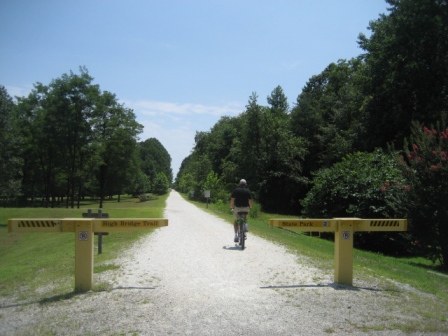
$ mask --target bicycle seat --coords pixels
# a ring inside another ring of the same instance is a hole
[[[243,216],[248,214],[248,212],[238,212],[238,215]]]

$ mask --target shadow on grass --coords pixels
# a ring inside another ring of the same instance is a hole
[[[417,262],[409,262],[409,266],[410,265],[428,270],[429,271],[431,271],[441,273],[445,275],[448,275],[448,270],[444,269],[441,265],[429,265]]]

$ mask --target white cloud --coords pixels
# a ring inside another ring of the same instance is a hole
[[[188,103],[178,103],[154,101],[138,101],[132,102],[126,101],[124,105],[139,111],[141,114],[154,116],[160,114],[190,115],[201,114],[216,116],[231,115],[236,115],[243,111],[241,107],[235,104],[229,104],[222,106],[205,105]]]
[[[33,87],[32,85],[27,85],[22,87],[12,86],[5,86],[6,89],[9,95],[14,98],[15,97],[24,97],[28,95],[31,91]]]
[[[140,137],[141,141],[151,138],[155,138],[161,142],[172,158],[172,166],[174,177],[176,176],[182,162],[191,152],[195,143],[194,138],[197,131],[209,131],[221,116],[234,116],[242,112],[244,109],[236,104],[229,104],[220,106],[185,103],[179,103],[139,100],[141,101],[124,101],[125,106],[134,110],[137,121],[144,126],[144,130]]]

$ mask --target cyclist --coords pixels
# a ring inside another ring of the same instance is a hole
[[[232,191],[230,202],[230,209],[234,211],[234,229],[235,235],[234,242],[238,242],[238,223],[237,225],[238,212],[248,212],[252,207],[252,196],[250,191],[247,187],[247,183],[245,179],[241,179],[237,188]]]

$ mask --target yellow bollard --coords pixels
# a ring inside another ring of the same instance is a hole
[[[353,243],[354,225],[353,218],[348,219],[340,218],[336,218],[338,222],[337,228],[335,232],[335,263],[334,282],[351,286],[353,282]]]
[[[75,292],[85,292],[92,289],[93,281],[93,274],[94,260],[93,255],[94,237],[92,219],[83,220],[78,219],[74,222],[75,228]],[[71,225],[70,221],[66,221],[67,225]]]

